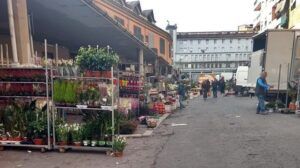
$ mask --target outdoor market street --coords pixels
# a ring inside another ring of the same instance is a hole
[[[201,99],[197,98],[191,101],[189,106],[185,110],[177,112],[169,117],[154,133],[152,137],[137,139],[130,139],[123,158],[114,158],[103,154],[91,153],[83,153],[71,152],[63,154],[58,154],[55,152],[49,152],[41,155],[39,151],[32,151],[32,154],[26,151],[7,150],[0,153],[0,168],[7,168],[21,167],[28,168],[60,168],[64,167],[77,168],[85,167],[106,168],[110,167],[131,168],[241,168],[296,168],[300,167],[300,147],[299,143],[300,135],[299,118],[294,115],[274,114],[265,116],[255,114],[256,99],[228,97],[215,99],[209,99],[206,103]]]

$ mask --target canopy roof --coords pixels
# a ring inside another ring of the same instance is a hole
[[[105,47],[108,45],[121,56],[121,60],[126,61],[126,63],[133,62],[138,62],[138,49],[144,49],[144,60],[153,63],[157,56],[154,51],[149,48],[119,25],[102,11],[93,4],[91,0],[28,0],[28,9],[32,19],[33,35],[34,39],[40,41],[47,39],[49,43],[56,43],[68,47],[72,52],[76,52],[79,47],[89,45]]]

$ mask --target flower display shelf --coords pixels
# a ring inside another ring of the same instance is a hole
[[[6,74],[3,76],[1,76],[0,87],[0,96],[1,100],[10,100],[7,102],[14,102],[15,100],[27,102],[28,101],[38,100],[43,100],[47,103],[47,108],[45,112],[44,111],[46,118],[47,122],[45,126],[47,131],[46,130],[46,134],[45,141],[48,142],[43,145],[36,145],[29,142],[22,141],[0,140],[0,150],[4,150],[5,147],[23,148],[34,149],[40,149],[42,153],[48,150],[52,149],[50,137],[50,109],[48,105],[50,96],[49,91],[51,86],[49,80],[51,75],[47,64],[45,68],[0,68],[0,74]],[[33,91],[33,85],[38,85],[37,92]],[[27,92],[27,94],[21,93],[19,92]],[[15,88],[7,89],[12,86]],[[6,106],[10,105],[8,103]]]
[[[114,77],[114,70],[115,69],[111,68],[111,78],[95,77],[71,77],[57,76],[53,76],[52,81],[52,86],[56,80],[76,81],[91,83],[107,82],[111,86],[111,104],[107,106],[101,105],[97,107],[90,108],[85,105],[77,104],[72,107],[62,106],[55,106],[56,101],[53,99],[52,117],[53,125],[53,149],[57,150],[62,153],[63,153],[69,150],[80,151],[89,151],[108,152],[106,153],[112,152],[113,146],[105,145],[107,146],[98,146],[100,145],[94,146],[90,145],[84,146],[84,142],[82,138],[81,138],[80,142],[72,140],[72,142],[65,142],[61,143],[61,138],[59,139],[61,135],[61,130],[57,130],[59,127],[55,121],[58,119],[62,119],[63,121],[67,123],[67,118],[69,117],[67,113],[69,110],[79,115],[84,113],[102,113],[106,112],[107,114],[111,115],[111,125],[108,127],[115,128],[115,119],[114,112],[117,107],[117,98],[114,93],[118,91],[118,89],[114,89],[117,82],[116,83],[117,78]],[[105,141],[105,143],[114,141],[114,130],[113,128],[109,134],[111,139],[109,141]],[[80,121],[76,120],[75,123],[82,124],[87,124],[82,120]],[[52,89],[52,94],[55,98],[55,89]],[[97,143],[101,140],[97,140]]]

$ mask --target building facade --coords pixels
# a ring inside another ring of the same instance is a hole
[[[252,40],[253,32],[223,31],[219,32],[197,32],[177,33],[177,47],[176,54],[174,58],[175,66],[180,69],[184,73],[191,73],[195,75],[202,73],[212,73],[231,72],[235,72],[238,66],[242,66],[249,65],[250,57],[252,50],[253,43]]]
[[[254,10],[256,14],[255,16],[254,23],[254,30],[259,31],[257,32],[262,32],[268,29],[299,29],[300,27],[300,0],[255,0],[254,5]]]
[[[173,64],[172,63],[172,54],[171,50],[172,46],[172,39],[169,33],[161,29],[155,25],[155,19],[153,10],[142,10],[141,6],[139,1],[133,1],[127,2],[124,0],[93,0],[94,4],[98,6],[102,10],[106,13],[119,24],[130,33],[140,40],[146,45],[150,48],[154,50],[157,54],[161,61],[163,61],[169,65]]]
[[[290,0],[290,6],[289,13],[290,11],[289,15],[290,19],[289,20],[289,28],[292,29],[300,29],[300,0]]]

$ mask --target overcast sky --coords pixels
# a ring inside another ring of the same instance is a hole
[[[204,31],[233,30],[237,30],[237,26],[243,24],[252,24],[254,11],[253,10],[253,6],[254,0],[140,0],[143,10],[148,9],[154,9],[154,14],[157,21],[157,25],[164,29],[167,24],[167,20],[169,20],[171,24],[177,23],[179,31]]]

